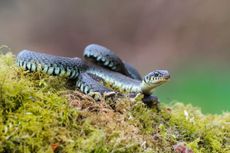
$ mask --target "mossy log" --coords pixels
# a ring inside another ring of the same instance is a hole
[[[16,67],[14,54],[9,53],[0,55],[0,152],[71,152],[100,152],[129,153],[138,152],[171,152],[186,153],[184,152],[225,153],[230,152],[230,113],[227,112],[220,115],[209,114],[204,116],[198,108],[180,103],[164,104],[159,104],[159,110],[147,107],[140,101],[135,101],[126,97],[114,99],[98,102],[74,89],[65,78],[55,77],[39,73],[32,73],[26,72]]]

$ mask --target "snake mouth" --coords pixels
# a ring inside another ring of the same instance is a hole
[[[151,85],[151,83],[155,83],[158,84],[156,83],[167,82],[169,79],[170,81],[170,76],[165,76],[163,77],[157,77],[153,78],[150,82]]]
[[[165,75],[161,77],[156,77],[155,76],[154,81],[160,82],[158,83],[162,82],[166,82],[170,80],[170,75],[168,74],[166,75]]]
[[[166,76],[163,78],[167,81],[170,80],[170,75]]]

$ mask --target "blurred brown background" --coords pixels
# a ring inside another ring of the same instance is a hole
[[[96,43],[103,45],[113,50],[121,57],[128,62],[132,64],[143,74],[156,68],[169,69],[174,77],[180,81],[182,75],[193,70],[189,76],[194,74],[198,75],[198,80],[202,78],[199,74],[197,68],[201,68],[206,78],[213,74],[221,77],[215,81],[223,80],[222,75],[222,71],[229,71],[228,66],[230,58],[230,0],[211,0],[207,1],[197,0],[188,1],[180,0],[175,1],[161,0],[144,1],[136,0],[129,1],[125,0],[112,1],[104,0],[91,1],[89,0],[68,0],[64,1],[54,0],[42,0],[38,1],[20,0],[0,0],[0,43],[10,46],[12,50],[17,52],[23,49],[28,49],[41,51],[57,55],[70,56],[82,56],[82,51],[87,44]],[[176,85],[182,91],[178,91],[177,96],[184,90],[177,84],[173,84],[168,90],[167,96],[170,100],[179,99],[174,97],[169,93],[176,95],[173,91]],[[230,98],[225,96],[225,104]],[[199,95],[204,95],[203,89]],[[211,93],[211,95],[216,94],[216,90]],[[194,96],[194,92],[189,97]],[[206,73],[207,68],[210,71]],[[218,71],[212,71],[213,68]],[[227,90],[222,88],[218,90]],[[182,97],[187,95],[181,94]],[[188,76],[183,77],[188,79]],[[199,84],[194,88],[199,87]],[[212,86],[209,88],[216,88]]]
[[[18,51],[25,48],[36,50],[41,50],[59,55],[74,56],[81,56],[82,50],[87,44],[94,43],[98,43],[107,46],[116,52],[122,57],[135,65],[140,69],[145,68],[149,70],[156,67],[169,67],[191,59],[194,54],[202,58],[213,60],[217,60],[221,58],[229,59],[230,55],[228,48],[230,48],[230,0],[222,0],[218,1],[214,0],[204,1],[199,0],[187,1],[180,0],[176,1],[160,0],[148,1],[148,2],[136,0],[130,1],[115,1],[99,0],[95,1],[87,0],[69,0],[65,1],[49,0],[34,1],[12,0],[2,0],[0,3],[0,40],[12,48]]]

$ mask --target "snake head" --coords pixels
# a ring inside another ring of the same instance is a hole
[[[151,93],[153,89],[162,84],[166,82],[170,79],[170,75],[168,71],[166,70],[157,70],[153,71],[146,75],[142,81],[141,88],[142,92],[148,94],[150,94]]]

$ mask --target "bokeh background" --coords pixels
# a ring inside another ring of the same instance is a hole
[[[230,53],[230,0],[214,0],[204,1],[198,0],[186,1],[180,0],[176,1],[160,0],[145,1],[135,0],[130,1],[126,0],[109,1],[107,0],[67,0],[63,1],[53,0],[41,0],[37,1],[21,0],[0,0],[0,44],[6,44],[16,53],[23,49],[35,50],[62,56],[82,56],[82,52],[85,46],[91,43],[97,43],[105,46],[111,49],[118,54],[121,58],[135,66],[143,75],[154,69],[168,69],[173,77],[170,82],[157,89],[156,93],[163,103],[169,103],[176,100],[185,103],[190,103],[201,108],[204,113],[220,113],[230,110],[230,71],[229,67]]]

